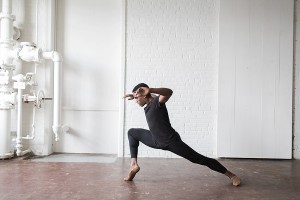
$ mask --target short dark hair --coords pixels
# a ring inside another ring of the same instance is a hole
[[[141,87],[145,87],[149,88],[150,87],[146,84],[144,83],[140,83],[138,84],[133,88],[132,92],[134,92],[140,88]]]

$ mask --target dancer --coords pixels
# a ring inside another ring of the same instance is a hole
[[[122,98],[130,100],[135,99],[136,103],[142,107],[145,106],[144,109],[146,118],[149,128],[149,130],[138,128],[132,128],[128,131],[128,135],[131,157],[130,169],[128,175],[124,180],[127,181],[132,181],[136,174],[139,172],[140,168],[137,162],[139,141],[152,148],[167,150],[176,154],[194,163],[206,166],[215,171],[226,175],[231,181],[234,186],[239,186],[241,182],[240,178],[228,170],[221,164],[217,160],[203,156],[195,151],[181,140],[180,136],[172,127],[169,120],[168,112],[166,107],[166,103],[172,95],[173,91],[167,88],[150,88],[146,83],[140,83],[134,87],[131,94],[127,94]]]

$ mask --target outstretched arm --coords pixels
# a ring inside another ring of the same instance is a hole
[[[142,87],[140,88],[136,91],[137,96],[138,95],[140,95],[145,96],[152,93],[157,94],[161,95],[159,97],[159,103],[166,103],[169,99],[171,96],[173,92],[171,89],[167,88],[152,88]]]

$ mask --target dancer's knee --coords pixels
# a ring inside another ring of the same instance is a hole
[[[134,135],[135,132],[135,129],[134,128],[130,128],[128,131],[128,137],[132,136],[131,137]]]

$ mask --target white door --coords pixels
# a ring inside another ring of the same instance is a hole
[[[122,16],[122,1],[118,0],[59,0],[57,10],[57,51],[61,53],[64,59],[63,66],[63,122],[70,127],[70,133],[60,135],[60,140],[55,147],[55,152],[82,153],[93,153],[118,154],[118,136],[120,129],[119,115],[120,93],[121,62]]]
[[[225,1],[220,1],[220,50],[219,81],[219,109],[218,120],[217,153],[219,157],[260,158],[291,158],[292,154],[292,94],[293,44],[293,26],[294,0],[227,0]]]

